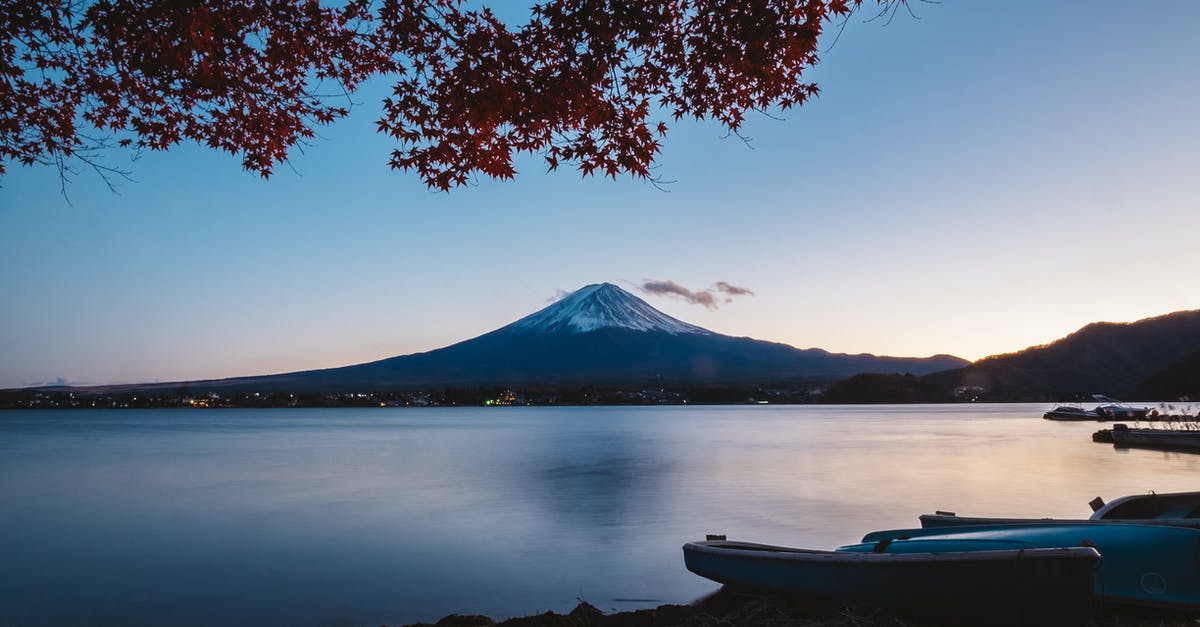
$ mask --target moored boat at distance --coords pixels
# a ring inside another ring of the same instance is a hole
[[[1089,420],[1096,421],[1102,421],[1118,419],[1139,420],[1149,419],[1157,416],[1157,411],[1147,407],[1136,407],[1100,394],[1093,394],[1093,398],[1101,404],[1090,410],[1078,404],[1066,404],[1058,405],[1043,414],[1043,418],[1048,420],[1079,421]]]
[[[914,551],[925,552],[948,550],[982,541],[1020,545],[1032,548],[1044,548],[1085,545],[1095,547],[1102,557],[1095,578],[1095,593],[1100,601],[1164,608],[1192,612],[1200,609],[1200,529],[1158,525],[1122,524],[1052,524],[1033,523],[891,530],[869,533],[861,544],[842,548],[838,551],[870,551],[887,542],[890,551]]]
[[[1156,449],[1188,451],[1195,451],[1200,452],[1200,430],[1181,428],[1130,428],[1124,423],[1113,424],[1113,429],[1101,430],[1093,434],[1093,441],[1102,442],[1110,442],[1117,447],[1151,448]]]
[[[1089,518],[1081,519],[983,517],[959,516],[952,512],[939,511],[933,514],[924,514],[919,517],[922,528],[960,527],[965,526],[1019,524],[1061,524],[1065,525],[1107,523],[1123,523],[1163,525],[1200,528],[1200,491],[1196,492],[1154,493],[1122,496],[1106,504],[1099,496],[1092,501],[1093,512]]]
[[[1122,404],[1099,405],[1094,411],[1101,416],[1101,420],[1128,419],[1133,420],[1146,419],[1150,418],[1155,410],[1147,407],[1134,407]]]
[[[1098,405],[1094,411],[1101,416],[1103,420],[1126,419],[1135,420],[1146,419],[1158,413],[1149,407],[1136,407],[1100,394],[1094,394],[1093,399],[1106,404]]]
[[[999,612],[1003,615],[988,616],[1006,624],[1063,624],[1083,621],[1090,612],[1094,600],[1095,572],[1100,556],[1092,547],[1033,548],[1024,543],[982,538],[932,545],[902,541],[882,543],[861,551],[849,546],[835,551],[803,549],[722,540],[686,543],[683,547],[685,566],[693,573],[736,589],[793,594],[847,603],[867,603],[921,613],[931,613],[968,622],[979,622],[981,615]]]
[[[1102,419],[1101,415],[1094,410],[1090,410],[1078,405],[1059,405],[1048,411],[1043,414],[1043,419],[1069,421],[1073,420],[1086,421],[1084,420],[1097,421]]]

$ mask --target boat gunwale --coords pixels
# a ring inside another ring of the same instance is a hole
[[[1183,491],[1177,492],[1135,494],[1118,497],[1096,509],[1088,519],[1066,518],[1018,518],[975,516],[960,516],[953,514],[921,514],[918,518],[922,528],[931,528],[926,523],[930,522],[935,523],[932,527],[949,527],[999,525],[1070,525],[1074,524],[1089,525],[1101,524],[1171,526],[1195,528],[1200,527],[1200,518],[1174,517],[1150,518],[1104,518],[1105,514],[1115,510],[1131,502],[1146,500],[1193,501],[1200,505],[1200,491]]]
[[[1200,527],[1200,518],[1156,518],[1152,519],[1136,518],[1114,519],[1074,519],[1044,518],[1036,519],[1026,518],[980,517],[932,514],[922,514],[918,518],[923,528],[932,528],[972,526],[1035,525],[1061,526],[1074,525],[1141,525],[1195,528]],[[940,523],[927,527],[927,522]]]

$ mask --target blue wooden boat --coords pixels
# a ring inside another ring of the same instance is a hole
[[[868,603],[904,610],[976,622],[982,612],[1000,612],[1006,625],[1032,622],[1062,624],[1082,621],[1090,612],[1094,598],[1094,572],[1101,556],[1091,547],[1029,548],[1025,542],[981,538],[945,543],[929,551],[903,550],[907,541],[893,541],[858,550],[853,547],[835,551],[801,549],[718,539],[684,544],[685,566],[693,573],[737,589],[794,594],[846,603]]]
[[[1102,557],[1094,582],[1096,595],[1102,601],[1141,605],[1188,611],[1200,611],[1200,529],[1160,525],[1110,524],[1041,524],[1035,523],[891,530],[874,532],[864,537],[861,544],[842,547],[838,551],[855,552],[876,552],[883,543],[889,552],[930,552],[949,551],[983,542],[1038,548],[1074,546],[1094,546]]]
[[[1151,524],[1200,528],[1200,491],[1169,493],[1153,493],[1122,496],[1106,504],[1099,496],[1089,503],[1093,509],[1091,516],[1085,519],[1021,518],[959,516],[952,512],[940,511],[933,514],[924,514],[919,517],[921,526],[927,528],[938,527],[1005,524],[1077,524],[1098,523]]]

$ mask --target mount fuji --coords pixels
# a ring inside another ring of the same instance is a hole
[[[800,349],[784,344],[719,334],[668,316],[614,284],[604,283],[585,286],[543,309],[489,333],[439,349],[350,366],[273,375],[188,382],[190,390],[334,393],[464,386],[694,384],[837,380],[865,372],[925,374],[965,366],[967,361],[949,355],[915,358],[838,354],[818,349]],[[179,383],[152,385],[162,389]]]

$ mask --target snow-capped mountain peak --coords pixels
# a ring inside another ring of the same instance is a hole
[[[672,334],[712,334],[708,330],[686,323],[660,312],[641,299],[610,283],[588,285],[539,311],[508,325],[505,330],[521,331],[558,332],[563,331],[581,333],[612,327],[643,331],[654,331]]]

